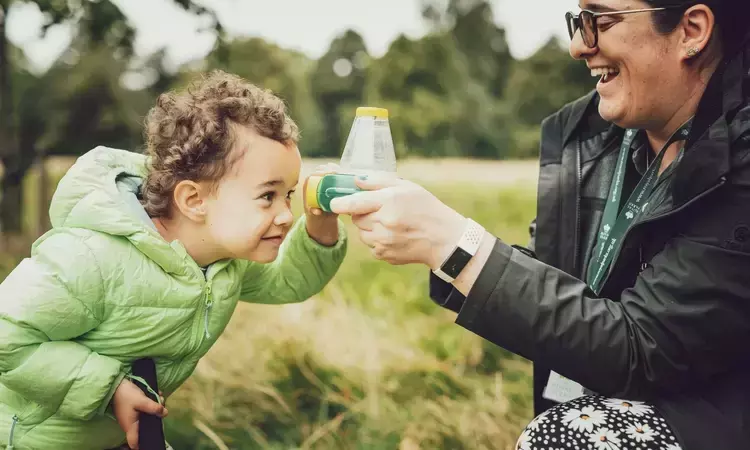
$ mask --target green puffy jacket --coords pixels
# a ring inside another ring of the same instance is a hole
[[[125,443],[125,437],[111,413],[109,403],[116,387],[128,373],[133,361],[146,356],[155,359],[160,390],[168,397],[191,375],[199,359],[211,348],[229,321],[238,301],[276,304],[301,302],[320,292],[337,271],[347,251],[344,227],[339,221],[340,241],[333,247],[324,247],[308,237],[303,217],[297,220],[274,263],[262,264],[239,260],[224,260],[211,265],[204,274],[179,242],[167,243],[159,234],[134,196],[145,173],[145,155],[100,146],[78,159],[60,182],[49,209],[53,228],[33,244],[30,258],[25,258],[0,285],[0,448],[101,450]]]

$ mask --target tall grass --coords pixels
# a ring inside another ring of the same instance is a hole
[[[435,305],[428,297],[428,269],[417,266],[392,266],[372,259],[347,218],[351,247],[341,270],[320,295],[301,304],[281,306],[242,304],[216,345],[200,363],[192,377],[167,401],[171,416],[166,420],[167,438],[176,450],[230,449],[423,450],[432,449],[511,450],[523,425],[531,418],[530,363],[483,340],[453,323],[456,315]],[[505,185],[484,180],[480,183],[439,183],[431,176],[428,188],[449,205],[476,220],[507,242],[525,244],[536,203],[533,184]],[[25,224],[30,228],[36,221],[36,174],[28,177]],[[24,253],[0,256],[0,269],[7,273]],[[297,215],[301,210],[298,199],[294,206]]]
[[[526,361],[478,338],[454,323],[455,315],[435,305],[427,296],[427,269],[416,266],[392,266],[372,259],[350,225],[350,250],[340,272],[319,296],[301,304],[280,306],[241,304],[225,333],[201,363],[192,377],[168,402],[173,418],[167,421],[168,439],[178,449],[401,449],[512,449],[522,426],[531,418],[530,364]],[[531,187],[468,186],[443,184],[427,186],[443,201],[486,226],[490,231],[511,243],[526,243],[528,224],[533,215],[535,200]]]

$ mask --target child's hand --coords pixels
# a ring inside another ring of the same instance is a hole
[[[307,218],[306,224],[308,235],[322,245],[328,246],[332,246],[337,243],[339,238],[338,227],[338,215],[334,213],[329,213],[317,208],[309,208],[305,203],[304,207]],[[318,166],[311,175],[323,175],[331,173],[335,173],[339,171],[339,166],[333,163],[329,164]]]
[[[150,399],[133,383],[125,378],[120,384],[114,394],[112,404],[115,416],[121,428],[125,431],[128,445],[131,449],[138,450],[138,427],[139,413],[142,412],[162,417],[166,417],[168,413],[167,409],[158,403]]]

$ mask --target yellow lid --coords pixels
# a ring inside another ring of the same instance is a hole
[[[318,203],[317,192],[318,186],[321,180],[321,177],[316,175],[311,175],[306,179],[303,187],[305,203],[307,209],[314,208],[320,208],[320,204]]]
[[[369,107],[358,107],[356,111],[356,117],[371,116],[387,119],[389,117],[388,110],[383,108]]]

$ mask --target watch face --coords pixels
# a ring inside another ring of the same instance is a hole
[[[441,268],[441,270],[451,277],[456,278],[468,263],[473,256],[461,248],[459,246],[448,259]]]

